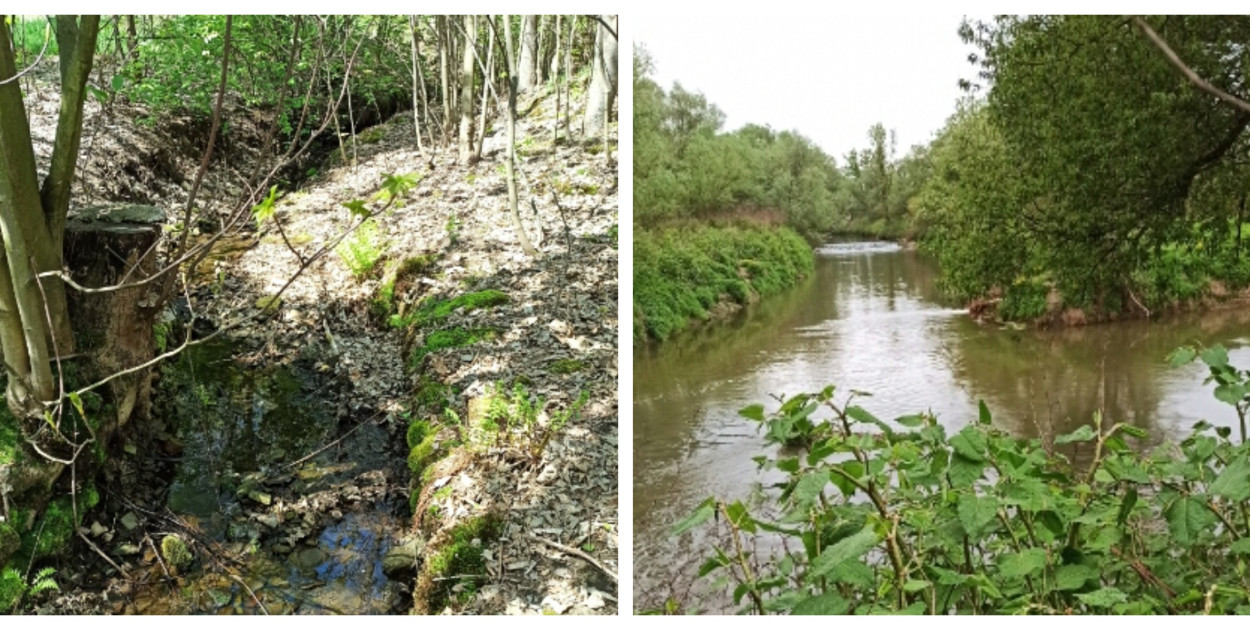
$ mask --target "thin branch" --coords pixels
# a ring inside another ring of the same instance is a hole
[[[1130,16],[1130,20],[1163,54],[1170,64],[1174,66],[1184,76],[1199,89],[1246,112],[1250,112],[1250,103],[1216,87],[1201,77],[1184,63],[1173,49],[1139,16]]]
[[[0,86],[10,83],[19,79],[24,75],[32,71],[41,62],[48,47],[51,37],[51,21],[45,27],[45,37],[43,46],[35,61],[26,68],[7,79],[0,80]]]
[[[598,561],[586,553],[578,549],[566,546],[532,534],[525,534],[528,538],[568,554],[574,555],[586,561],[609,577],[615,582],[619,582],[617,575],[605,567]]]

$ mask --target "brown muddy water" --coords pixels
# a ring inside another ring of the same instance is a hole
[[[737,410],[757,402],[773,410],[779,405],[771,396],[816,391],[831,383],[838,386],[842,402],[852,388],[873,394],[858,403],[882,419],[929,410],[950,430],[976,419],[978,400],[985,399],[996,425],[1022,436],[1054,437],[1086,423],[1099,408],[1110,421],[1128,421],[1147,429],[1155,442],[1183,438],[1198,419],[1224,426],[1237,426],[1234,409],[1215,400],[1201,364],[1172,369],[1165,359],[1178,345],[1224,343],[1234,366],[1250,368],[1250,309],[1236,308],[1054,331],[1023,330],[978,324],[937,291],[937,265],[922,254],[887,243],[839,243],[818,248],[815,274],[802,285],[739,314],[734,320],[682,335],[659,347],[634,352],[634,552],[636,609],[647,609],[674,595],[703,610],[729,612],[725,601],[692,584],[707,541],[670,538],[668,529],[706,497],[744,498],[762,481],[751,458],[766,451],[755,424],[738,416]]]

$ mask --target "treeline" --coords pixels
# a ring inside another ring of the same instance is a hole
[[[946,288],[962,298],[1002,297],[998,314],[1009,319],[1029,319],[1058,312],[1046,299],[1055,290],[1066,308],[1080,308],[1101,316],[1151,313],[1174,304],[1239,288],[1250,282],[1250,265],[1243,256],[1241,235],[1250,176],[1246,166],[1249,113],[1201,90],[1172,65],[1146,32],[1156,33],[1197,76],[1224,92],[1243,93],[1250,62],[1243,53],[1250,37],[1250,17],[1199,16],[1134,18],[1076,16],[999,17],[988,23],[964,24],[960,36],[978,47],[979,81],[965,85],[971,93],[928,149],[932,176],[916,200],[915,224],[925,235],[924,246],[939,258]]]
[[[753,123],[731,132],[722,131],[725,115],[700,93],[689,91],[677,83],[667,92],[651,78],[655,68],[645,49],[638,48],[634,58],[635,128],[634,146],[635,220],[645,229],[684,219],[714,220],[750,217],[791,226],[813,244],[838,231],[893,237],[904,236],[912,222],[910,201],[928,176],[929,165],[922,147],[899,158],[892,133],[879,123],[869,130],[867,147],[849,152],[841,166],[808,138],[795,131],[780,131]]]

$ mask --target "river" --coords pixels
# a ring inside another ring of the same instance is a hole
[[[1200,363],[1172,369],[1165,359],[1178,345],[1224,343],[1234,366],[1250,368],[1250,309],[1234,308],[1054,331],[1024,330],[979,324],[937,290],[938,266],[923,254],[888,243],[835,243],[818,248],[815,273],[801,285],[739,313],[733,320],[683,334],[663,345],[634,351],[634,443],[635,599],[638,610],[660,605],[666,597],[702,600],[701,607],[724,611],[725,601],[692,584],[706,541],[668,537],[668,528],[706,497],[742,498],[761,480],[751,459],[766,450],[753,422],[740,418],[736,411],[754,402],[776,409],[772,395],[812,392],[836,384],[841,402],[852,388],[872,393],[858,403],[882,419],[929,410],[950,430],[976,419],[978,400],[985,400],[997,426],[1023,436],[1054,437],[1088,422],[1098,408],[1111,421],[1127,421],[1149,430],[1153,442],[1183,438],[1198,419],[1229,427],[1238,424],[1233,409],[1215,400]]]

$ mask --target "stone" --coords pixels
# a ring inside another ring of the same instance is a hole
[[[139,523],[137,515],[133,512],[129,512],[121,518],[121,523],[124,528],[129,531],[137,528]]]
[[[419,559],[424,550],[424,541],[415,538],[406,541],[391,549],[383,559],[383,571],[390,579],[396,579],[414,573]]]
[[[290,558],[293,564],[301,569],[312,570],[322,563],[327,558],[327,554],[317,548],[309,548],[293,553]]]

